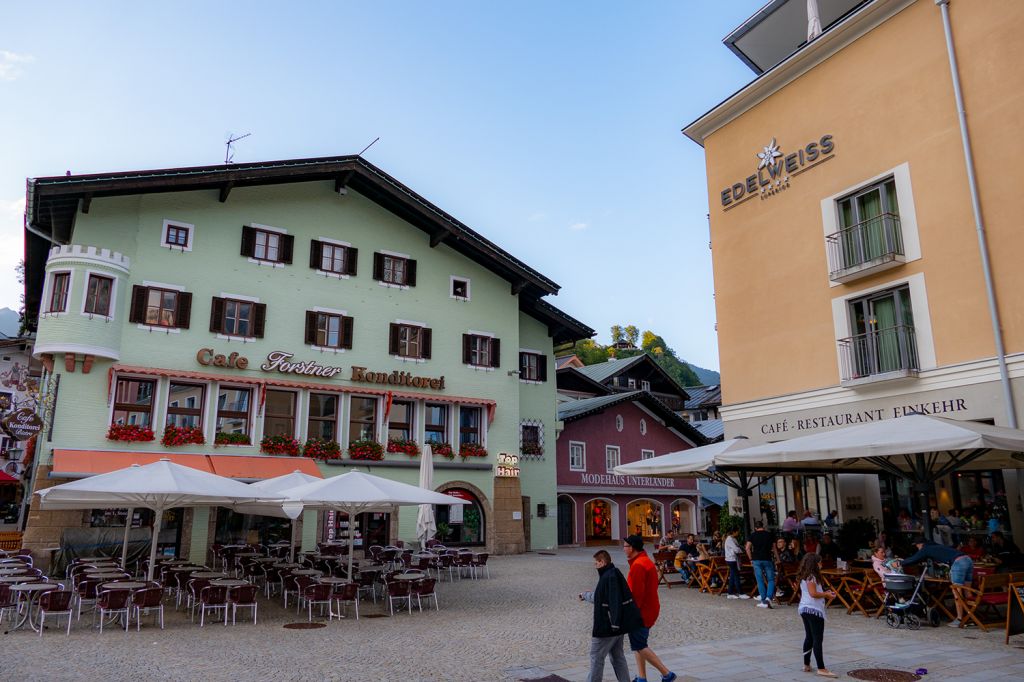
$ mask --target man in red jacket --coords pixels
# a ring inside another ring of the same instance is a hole
[[[623,548],[629,564],[628,586],[640,611],[644,626],[628,633],[631,649],[635,654],[639,674],[633,682],[646,682],[646,666],[648,662],[660,672],[662,682],[674,682],[677,678],[676,673],[670,671],[648,645],[649,631],[656,621],[660,612],[660,604],[658,596],[658,578],[655,566],[643,548],[643,539],[638,535],[631,535],[625,539]]]

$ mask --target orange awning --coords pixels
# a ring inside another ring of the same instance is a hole
[[[53,452],[53,469],[50,475],[55,478],[80,478],[125,468],[133,464],[145,465],[166,458],[175,463],[231,478],[246,480],[259,480],[271,478],[298,470],[311,476],[322,477],[314,460],[301,457],[252,456],[240,455],[209,455],[151,452],[70,450],[56,448]]]

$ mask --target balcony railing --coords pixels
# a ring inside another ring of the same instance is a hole
[[[826,237],[830,269],[830,279],[839,283],[870,273],[896,266],[903,261],[904,252],[902,235],[899,216],[892,213],[884,213],[843,229]]]
[[[865,383],[869,381],[911,376],[916,376],[919,368],[915,331],[912,326],[901,325],[873,331],[843,339],[838,341],[841,359],[841,378],[843,383]]]

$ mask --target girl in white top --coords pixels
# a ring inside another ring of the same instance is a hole
[[[811,654],[813,651],[817,668],[817,674],[824,677],[834,678],[838,676],[824,666],[822,649],[825,619],[826,598],[835,598],[834,591],[821,591],[822,582],[819,571],[820,556],[811,552],[803,557],[798,573],[800,581],[801,595],[798,611],[803,622],[805,631],[805,638],[803,644],[803,671],[811,672],[810,663]]]
[[[728,599],[749,599],[749,595],[742,594],[740,575],[738,563],[739,557],[743,551],[737,539],[739,533],[739,529],[734,529],[727,534],[724,546],[725,559],[729,568]]]

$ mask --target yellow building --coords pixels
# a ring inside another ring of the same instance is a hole
[[[807,0],[774,0],[725,38],[725,44],[756,72],[754,80],[685,128],[684,133],[705,148],[726,437],[745,436],[756,442],[778,440],[866,421],[892,418],[913,411],[1017,427],[1015,404],[1024,403],[1024,266],[1024,237],[1019,210],[1024,133],[1024,4],[1018,0],[819,0],[821,33],[810,31]],[[769,506],[785,509],[839,510],[841,518],[885,516],[891,525],[911,500],[906,484],[883,477],[840,475],[790,479],[761,495]],[[1020,540],[1024,527],[1016,471],[993,471],[940,481],[932,493],[941,512],[964,507],[986,517],[992,506]]]

